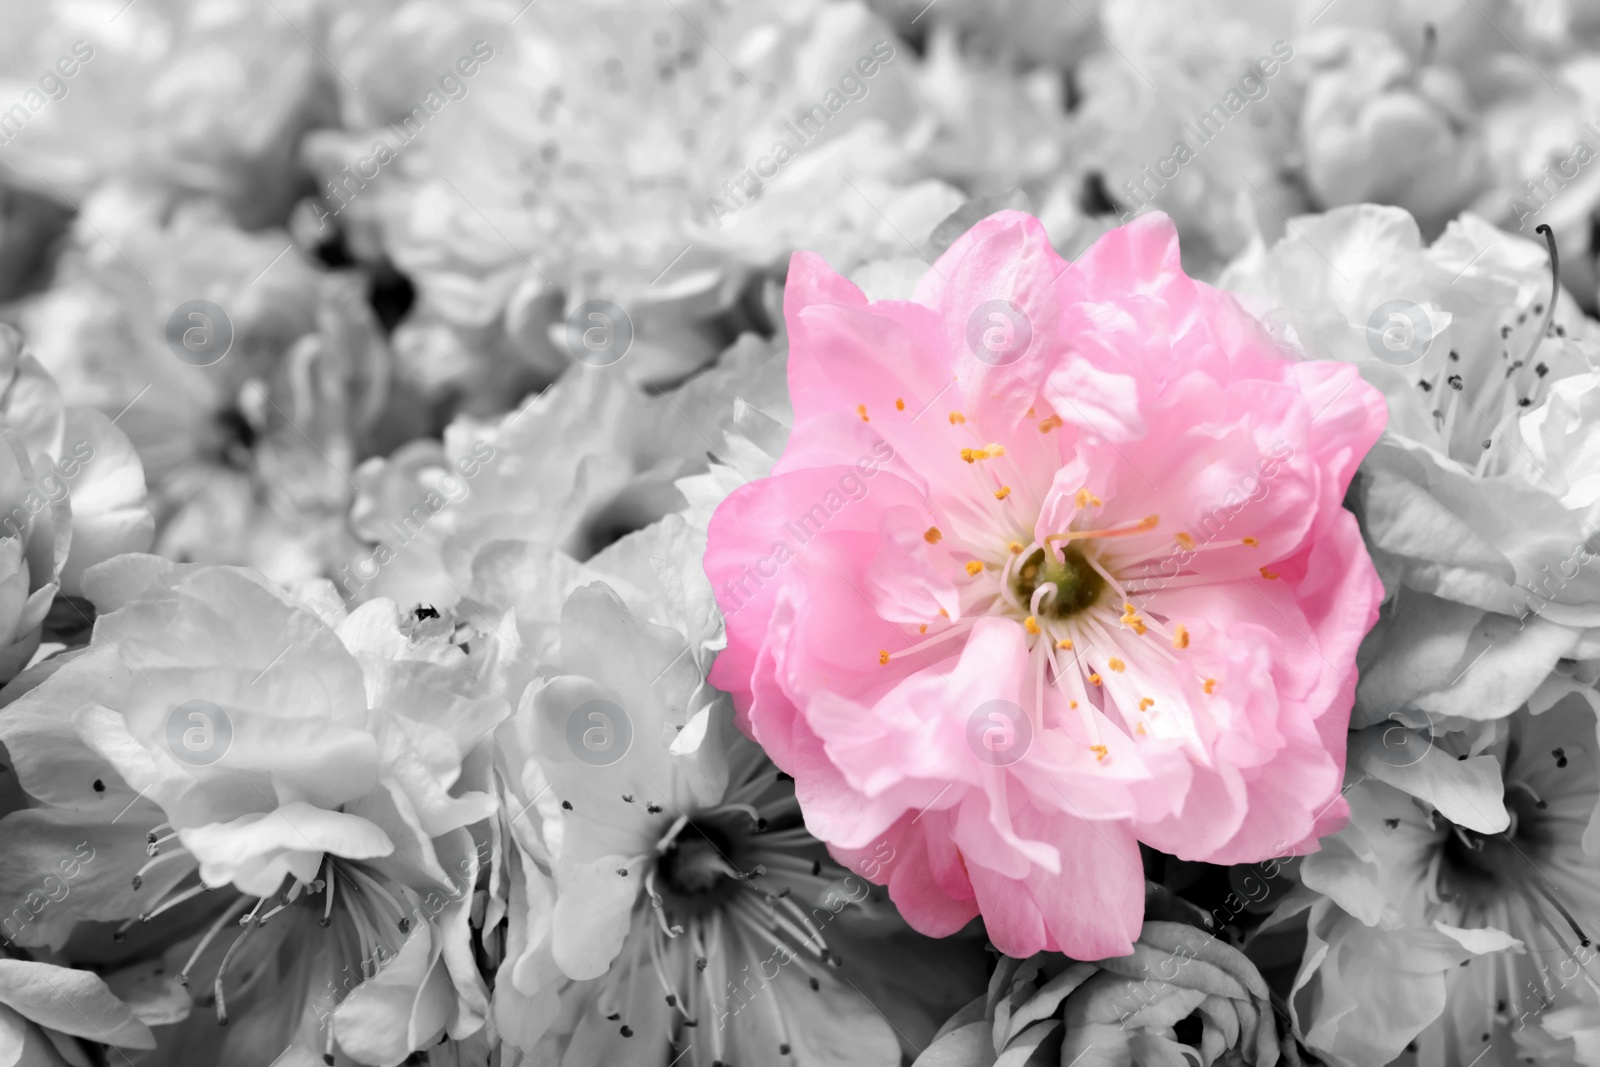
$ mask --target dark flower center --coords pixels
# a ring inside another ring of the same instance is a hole
[[[1015,570],[1012,580],[1013,590],[1019,602],[1025,606],[1031,605],[1034,593],[1042,586],[1055,586],[1054,594],[1045,596],[1039,606],[1038,614],[1057,619],[1063,619],[1079,613],[1093,605],[1106,589],[1107,583],[1077,548],[1068,546],[1063,551],[1063,559],[1058,563],[1044,547],[1035,549]]]
[[[712,822],[685,825],[658,860],[659,885],[669,912],[689,916],[703,915],[720,908],[731,901],[744,877],[734,865],[732,839],[723,828]]]
[[[1437,888],[1440,898],[1466,906],[1475,914],[1488,902],[1515,896],[1525,900],[1535,915],[1543,914],[1553,935],[1564,941],[1568,930],[1579,946],[1589,947],[1591,940],[1555,885],[1539,866],[1549,853],[1551,824],[1546,805],[1530,791],[1508,788],[1505,800],[1513,818],[1506,832],[1484,835],[1452,823],[1444,839]]]

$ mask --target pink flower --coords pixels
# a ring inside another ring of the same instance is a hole
[[[871,302],[812,254],[793,257],[786,292],[795,429],[772,475],[734,491],[712,519],[705,565],[727,619],[728,640],[710,679],[734,695],[741,725],[795,781],[808,826],[844,862],[893,855],[870,870],[918,930],[944,936],[982,913],[995,946],[1013,957],[1051,949],[1089,960],[1127,953],[1141,928],[1143,889],[1140,842],[1187,859],[1231,864],[1308,851],[1347,817],[1339,794],[1358,643],[1375,619],[1382,590],[1342,495],[1385,420],[1384,399],[1345,364],[1288,361],[1232,298],[1184,275],[1171,220],[1152,214],[1108,234],[1072,265],[1055,255],[1037,219],[1005,211],[982,221],[941,256],[910,302]]]

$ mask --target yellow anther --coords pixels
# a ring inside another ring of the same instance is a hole
[[[984,570],[984,565],[981,561],[975,560],[971,560],[966,563],[966,570],[969,576],[975,576]]]
[[[1208,678],[1204,680],[1203,689],[1204,693],[1208,695],[1213,693],[1217,684],[1216,678]]]
[[[1040,433],[1046,434],[1063,424],[1063,420],[1059,416],[1053,415],[1040,420],[1038,427]]]
[[[1103,505],[1103,501],[1085,487],[1079,489],[1076,493],[1074,498],[1077,505],[1080,509],[1092,506],[1098,507]]]
[[[1108,753],[1108,748],[1104,745],[1093,745],[1089,748],[1094,753],[1097,760],[1103,760]]]
[[[1151,514],[1140,520],[1139,526],[1145,529],[1151,529],[1159,524],[1159,515]]]
[[[1012,554],[1021,554],[1026,547],[1019,542],[1015,541],[1011,541],[1008,546],[1009,549]]]
[[[895,404],[897,411],[905,411],[905,401],[901,398],[896,398]]]
[[[1259,544],[1259,540],[1252,536],[1247,536],[1241,539],[1241,544],[1251,547],[1257,547]]]
[[[880,665],[887,665],[890,661],[890,653],[886,650],[880,650],[879,655],[879,661]]]
[[[1027,632],[1031,634],[1039,634],[1040,630],[1035,616],[1029,615],[1024,621],[1024,625]]]
[[[960,453],[961,458],[966,462],[970,464],[974,462],[976,457],[973,449],[967,448],[963,448]]]
[[[1070,650],[1074,647],[1072,640],[1063,638],[1057,641],[1056,647],[1061,650]]]
[[[958,411],[952,411],[948,417],[950,425],[964,424],[967,421],[964,415]]]
[[[949,615],[947,609],[939,608],[938,614],[942,617],[948,619]]]
[[[1141,712],[1154,705],[1154,701],[1152,698],[1144,697],[1139,702],[1139,709]]]
[[[1174,535],[1174,539],[1179,546],[1187,551],[1193,551],[1195,547],[1195,542],[1192,536],[1185,532],[1179,532]]]
[[[984,447],[988,455],[996,458],[1005,456],[1006,452],[1003,446],[997,443],[991,443]]]
[[[866,407],[864,404],[859,404],[856,409],[857,413],[863,422],[868,422],[869,420]]]
[[[1004,500],[1011,494],[1011,488],[1008,486],[1003,486],[994,492],[994,495],[997,500]]]
[[[919,634],[926,634],[928,628],[928,624],[921,624],[919,628]]]
[[[1078,702],[1075,700],[1069,700],[1069,709],[1076,709],[1078,706]]]
[[[1262,577],[1267,580],[1274,580],[1280,577],[1279,572],[1271,571],[1267,566],[1263,566],[1259,569]]]
[[[1107,664],[1112,671],[1120,673],[1124,671],[1126,666],[1124,661],[1117,657],[1110,657]]]
[[[1098,686],[1102,684],[1102,678],[1097,672],[1088,674],[1088,681],[1092,684]]]
[[[1178,649],[1184,649],[1188,647],[1189,643],[1189,635],[1185,625],[1179,622],[1175,627],[1172,642],[1173,646]]]
[[[923,535],[924,540],[930,545],[939,543],[942,538],[942,534],[938,527],[934,526],[928,528]]]
[[[1147,735],[1147,731],[1144,724],[1141,722],[1136,725],[1136,733],[1141,736]]]
[[[1035,413],[1035,408],[1031,405],[1025,414],[1025,417],[1034,417]]]

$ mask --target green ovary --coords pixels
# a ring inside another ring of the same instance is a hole
[[[1045,548],[1037,548],[1013,571],[1012,588],[1019,602],[1025,606],[1031,604],[1034,593],[1040,586],[1055,585],[1056,593],[1045,598],[1039,609],[1039,614],[1048,618],[1063,619],[1081,612],[1093,605],[1106,589],[1106,581],[1076,548],[1068,547],[1063,550],[1063,559],[1058,563]]]

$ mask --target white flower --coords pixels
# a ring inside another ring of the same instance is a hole
[[[1538,78],[1520,92],[1507,95],[1485,107],[1481,122],[1483,148],[1490,171],[1490,182],[1473,209],[1504,228],[1531,237],[1540,223],[1551,226],[1561,251],[1562,283],[1576,293],[1592,293],[1598,285],[1590,221],[1600,203],[1600,169],[1592,165],[1600,152],[1600,56],[1588,52],[1549,68],[1549,80]]]
[[[87,200],[49,288],[22,305],[22,318],[43,364],[56,375],[68,400],[96,407],[128,433],[148,471],[159,529],[158,550],[175,558],[216,563],[252,563],[284,582],[315,576],[346,550],[341,528],[350,493],[349,473],[388,393],[389,354],[358,277],[319,271],[280,230],[246,233],[224,217],[215,204],[194,202],[170,210],[163,198],[125,185],[108,185]]]
[[[523,980],[495,992],[516,1001],[552,985],[560,990],[560,1009],[529,1052],[536,1061],[569,1065],[655,1065],[680,1055],[685,1064],[783,1063],[891,1065],[900,1062],[902,1039],[924,1046],[937,1020],[972,995],[983,970],[971,940],[930,943],[911,934],[863,875],[842,869],[804,829],[791,782],[732,727],[731,705],[702,681],[703,657],[677,628],[646,623],[602,584],[575,591],[563,609],[558,652],[526,692],[515,718],[502,729],[508,810],[539,782],[539,792],[521,802],[542,841],[524,854],[530,912],[525,928],[543,935],[528,939],[511,972]],[[894,850],[880,853],[863,863],[890,863]]]
[[[1378,725],[1351,736],[1351,824],[1300,865],[1301,879],[1318,894],[1285,904],[1289,914],[1310,904],[1308,949],[1291,999],[1309,1043],[1339,1065],[1388,1062],[1415,1039],[1422,1062],[1480,1062],[1498,1067],[1521,1063],[1527,1028],[1572,1020],[1556,1010],[1577,1007],[1591,1013],[1600,1001],[1584,974],[1596,954],[1591,935],[1600,921],[1600,851],[1593,840],[1600,821],[1600,766],[1595,743],[1596,693],[1553,678],[1528,707],[1470,734],[1433,735]]]
[[[17,935],[21,942],[59,944],[75,920],[123,920],[119,939],[138,923],[159,923],[167,973],[196,988],[209,988],[218,1022],[239,1017],[243,1026],[222,1032],[192,1017],[184,1038],[218,1062],[266,1062],[288,1044],[302,1057],[330,1055],[336,1046],[357,1063],[392,1065],[447,1034],[466,1037],[481,1027],[489,1001],[467,944],[472,895],[487,856],[470,830],[497,810],[484,761],[470,758],[509,710],[495,689],[492,641],[470,656],[441,628],[402,618],[388,600],[369,603],[331,628],[248,571],[172,564],[149,556],[123,556],[91,572],[85,582],[101,613],[89,648],[41,667],[0,716],[0,731],[33,807],[0,820],[6,850],[32,862],[4,877],[7,899],[81,840],[92,850],[81,881]]]
[[[567,594],[586,581],[605,579],[641,608],[637,581],[654,581],[654,562],[640,567],[607,549],[688,504],[678,480],[707,471],[708,454],[726,459],[753,478],[765,472],[742,448],[739,427],[766,427],[787,434],[766,410],[788,419],[783,347],[746,335],[711,368],[676,390],[647,394],[610,367],[573,366],[550,388],[494,422],[461,417],[446,430],[443,443],[413,441],[391,457],[367,460],[354,475],[360,490],[350,521],[366,545],[333,579],[346,598],[381,596],[457,609],[492,629],[506,610],[514,607],[524,643],[535,656],[544,643],[536,631],[554,624]],[[697,577],[698,559],[683,563]],[[643,537],[671,536],[660,529]]]
[[[317,0],[286,0],[277,6],[194,0],[124,5],[121,0],[89,0],[65,5],[8,5],[0,15],[0,52],[6,77],[0,80],[0,111],[15,105],[6,143],[7,170],[25,185],[76,208],[102,182],[133,177],[173,190],[205,194],[223,199],[241,222],[253,228],[282,220],[292,200],[299,175],[298,136],[308,126],[327,119],[333,106],[325,65],[301,27],[311,27]]]
[[[1594,661],[1600,652],[1600,569],[1589,564],[1597,518],[1583,500],[1585,437],[1567,440],[1593,371],[1600,368],[1600,327],[1576,310],[1565,292],[1552,304],[1549,256],[1534,243],[1502,232],[1470,214],[1456,220],[1432,246],[1424,246],[1415,222],[1400,209],[1366,205],[1293,220],[1291,236],[1234,264],[1222,281],[1308,355],[1353,361],[1389,401],[1389,428],[1364,463],[1353,500],[1376,565],[1391,595],[1378,628],[1385,635],[1364,645],[1354,725],[1374,724],[1399,711],[1418,725],[1428,716],[1476,720],[1504,715],[1519,706],[1561,660]]]
[[[414,318],[402,329],[456,333],[459,343],[401,341],[454,353],[462,365],[457,383],[485,403],[497,375],[487,351],[548,378],[583,351],[572,343],[588,327],[581,306],[592,299],[620,304],[631,320],[632,349],[620,369],[639,382],[676,382],[712,359],[724,341],[718,321],[739,318],[738,300],[751,271],[779,266],[792,249],[830,242],[850,247],[859,258],[904,246],[900,230],[925,217],[930,230],[958,195],[947,187],[901,183],[891,170],[904,160],[916,127],[915,58],[884,23],[855,2],[725,6],[699,2],[681,10],[635,0],[608,0],[481,30],[478,18],[457,17],[447,36],[474,73],[452,78],[453,92],[416,79],[417,100],[396,99],[405,78],[361,61],[354,113],[393,125],[314,139],[309,152],[326,179],[346,190],[319,210],[350,212],[353,226],[371,233],[420,290]]]
[[[1140,0],[1107,6],[1101,17],[1112,48],[1090,54],[1073,79],[1084,95],[1079,108],[1087,166],[1102,178],[1101,191],[1124,217],[1149,206],[1172,215],[1184,237],[1184,264],[1191,274],[1207,276],[1244,249],[1255,234],[1279,232],[1281,215],[1303,208],[1303,196],[1284,175],[1297,129],[1295,118],[1299,100],[1297,67],[1305,64],[1290,5],[1222,5],[1220,11],[1206,10],[1203,30],[1194,24],[1200,10],[1174,0]]]
[[[1462,76],[1450,66],[1417,62],[1385,33],[1359,29],[1338,33],[1330,29],[1305,48],[1312,70],[1307,81],[1302,126],[1307,180],[1314,195],[1327,207],[1371,201],[1398,205],[1412,212],[1430,235],[1470,203],[1488,179],[1477,127],[1477,110]]]
[[[118,552],[145,550],[150,542],[154,524],[147,508],[143,471],[125,435],[103,415],[88,409],[65,406],[55,384],[10,326],[0,326],[0,680],[8,680],[22,669],[39,646],[42,629],[58,593],[81,597],[84,570]],[[82,630],[90,618],[79,609],[65,602],[57,613],[64,630]]]
[[[962,48],[955,29],[955,20],[1015,29],[1015,24],[986,13],[980,22],[974,12],[946,11],[937,6],[929,11],[930,19],[942,15],[929,34],[926,59],[919,73],[922,92],[938,120],[937,133],[921,154],[921,164],[943,179],[979,196],[1008,192],[1023,185],[1042,186],[1064,169],[1076,170],[1073,146],[1093,133],[1077,126],[1064,110],[1065,72],[1043,67],[1016,74],[1005,58],[993,59]],[[1070,16],[1081,28],[1083,20]]]

